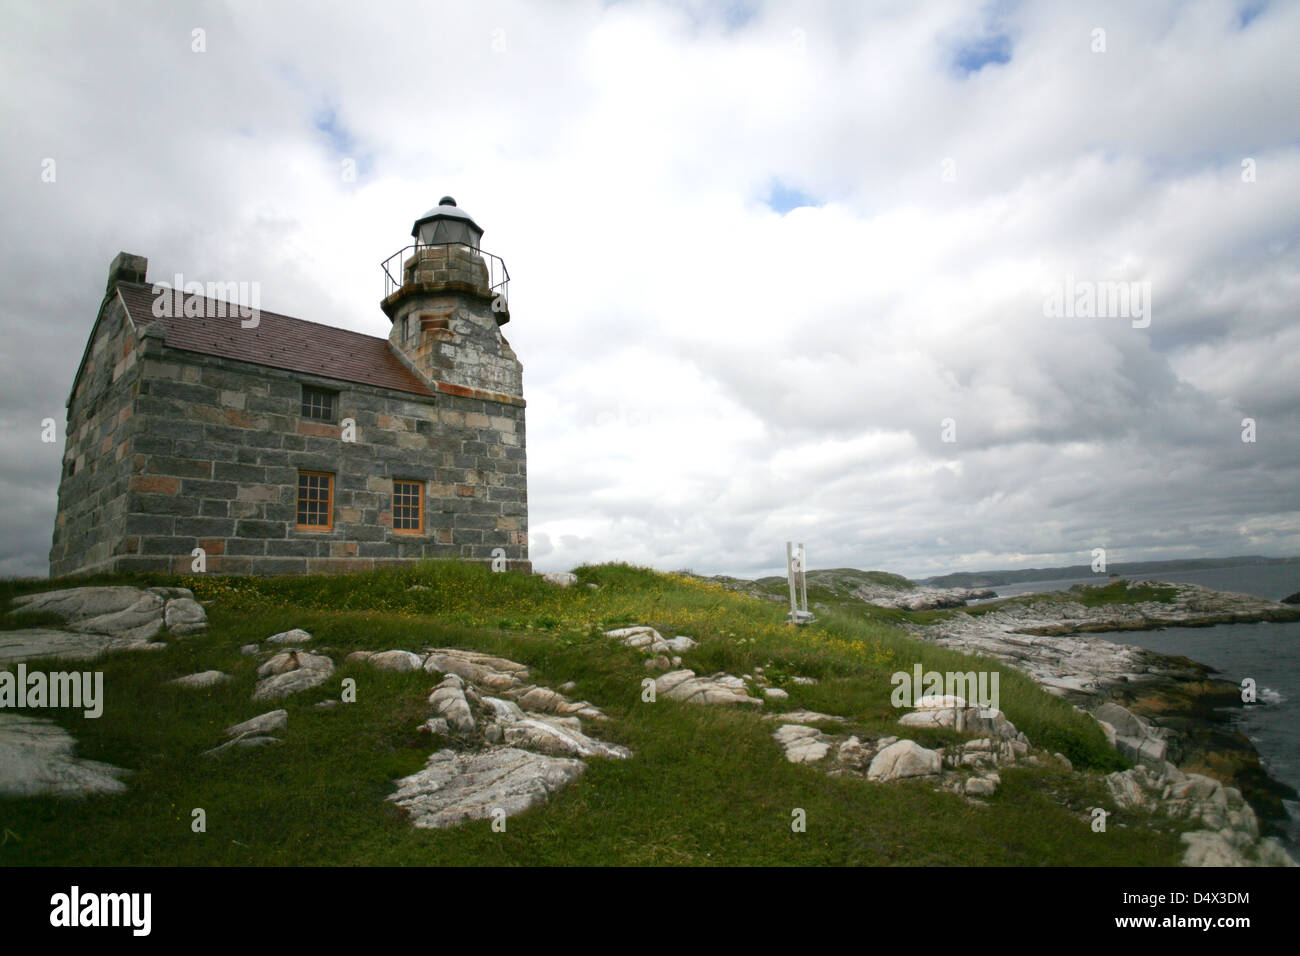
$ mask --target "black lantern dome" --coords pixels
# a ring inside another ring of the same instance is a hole
[[[466,212],[457,207],[454,198],[445,195],[436,206],[414,222],[412,233],[418,244],[427,246],[451,243],[461,243],[478,250],[483,231]]]

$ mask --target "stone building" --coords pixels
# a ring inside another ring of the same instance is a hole
[[[111,264],[107,287],[71,390],[50,573],[143,570],[191,571],[201,557],[208,573],[299,573],[355,570],[432,558],[472,559],[528,570],[525,423],[521,365],[499,328],[510,319],[505,263],[478,248],[482,230],[448,197],[414,224],[414,242],[384,262],[386,289],[380,306],[392,324],[384,339],[253,308],[236,284],[148,283],[146,258],[121,252]]]

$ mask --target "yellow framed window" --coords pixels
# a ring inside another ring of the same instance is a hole
[[[393,531],[404,533],[422,533],[424,529],[423,512],[423,486],[420,482],[404,480],[395,480],[393,484]]]
[[[304,471],[299,473],[297,502],[297,530],[331,530],[333,509],[333,476],[327,473],[309,472]]]

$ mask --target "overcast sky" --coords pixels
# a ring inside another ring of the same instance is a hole
[[[1300,551],[1300,2],[759,3],[6,3],[0,38],[3,202],[0,388],[0,575],[47,573],[68,390],[100,302],[109,262],[120,249],[148,256],[150,278],[259,282],[262,308],[383,336],[381,261],[408,242],[412,221],[448,193],[486,229],[483,248],[504,258],[512,275],[509,338],[525,367],[532,560],[539,571],[609,560],[750,576],[783,568],[786,539],[806,541],[811,567],[883,568],[919,577],[952,570],[1083,563],[1101,546],[1112,561]],[[1047,301],[1073,281],[1072,295],[1103,282],[1133,283],[1129,314],[1052,315]],[[42,418],[59,419],[59,443],[40,443]]]

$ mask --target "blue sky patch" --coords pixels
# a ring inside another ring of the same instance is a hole
[[[978,39],[959,46],[953,54],[953,67],[963,75],[969,75],[978,71],[990,63],[1004,64],[1010,61],[1012,56],[1012,43],[1010,37],[1004,34],[999,34]]]
[[[325,135],[333,152],[340,156],[355,156],[355,141],[351,134],[340,124],[335,109],[329,108],[319,111],[314,118],[314,125],[317,130]]]
[[[1249,2],[1242,7],[1238,14],[1238,28],[1244,29],[1267,8],[1266,2]]]
[[[819,201],[798,189],[786,185],[779,180],[775,179],[764,202],[775,211],[783,215],[791,210],[799,207],[821,205]]]

